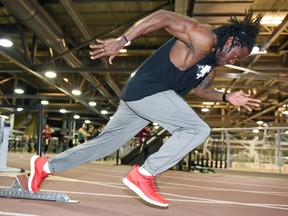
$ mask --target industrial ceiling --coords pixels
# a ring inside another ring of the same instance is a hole
[[[249,112],[243,109],[239,112],[234,106],[221,102],[212,104],[197,97],[191,91],[186,97],[187,103],[213,128],[227,128],[256,127],[259,120],[263,121],[268,127],[287,127],[287,116],[282,113],[288,103],[288,0],[177,0],[173,1],[149,0],[127,1],[110,0],[1,0],[0,15],[0,31],[3,36],[9,36],[14,44],[11,48],[0,47],[0,105],[15,105],[15,106],[40,104],[40,100],[46,100],[50,103],[44,107],[46,120],[52,122],[60,122],[64,119],[72,119],[75,114],[80,115],[79,124],[88,119],[95,124],[106,124],[117,108],[120,93],[127,80],[134,71],[146,58],[171,37],[166,31],[162,30],[137,38],[127,47],[127,52],[119,54],[114,60],[113,65],[109,65],[106,58],[93,61],[89,58],[89,43],[97,38],[118,37],[137,20],[159,9],[171,10],[195,18],[201,23],[206,23],[215,28],[224,23],[232,16],[243,18],[246,10],[252,9],[257,13],[263,13],[266,21],[257,40],[257,45],[268,53],[251,55],[240,62],[236,62],[236,68],[226,67],[217,67],[214,87],[220,90],[236,91],[240,89],[263,101],[261,107]],[[47,78],[44,73],[49,70],[56,71],[56,78]],[[24,94],[15,94],[14,89],[21,86],[24,90]],[[78,89],[83,93],[77,97],[70,92],[74,89]],[[209,108],[208,113],[200,111],[203,107]],[[97,102],[96,106],[89,106],[90,101]],[[67,109],[66,113],[60,113],[59,109]],[[100,113],[103,109],[108,110],[107,114]],[[5,113],[3,106],[0,112]]]

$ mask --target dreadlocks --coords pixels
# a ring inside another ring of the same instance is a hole
[[[227,20],[229,24],[225,24],[214,30],[214,32],[217,36],[218,41],[217,42],[217,48],[221,51],[228,38],[232,36],[233,37],[232,46],[229,48],[231,49],[234,45],[247,46],[250,54],[255,43],[255,39],[259,32],[261,27],[260,22],[263,16],[262,14],[258,14],[254,19],[252,17],[253,13],[252,9],[247,12],[246,10],[244,20],[239,20],[234,16]]]

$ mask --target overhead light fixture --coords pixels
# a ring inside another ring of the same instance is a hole
[[[50,102],[46,100],[42,100],[40,103],[43,105],[48,105],[49,103]]]
[[[23,111],[23,109],[24,108],[20,107],[18,108],[17,109],[18,113],[19,112]]]
[[[106,110],[101,110],[101,114],[105,114],[103,115],[108,114],[108,111]]]
[[[68,111],[65,109],[60,109],[60,111],[59,109],[60,113],[66,113]]]
[[[11,40],[7,39],[3,39],[5,38],[1,39],[0,40],[0,46],[8,48],[9,47],[13,46],[13,42]]]
[[[264,25],[264,24],[269,25],[277,25],[281,24],[285,16],[285,13],[280,14],[279,12],[277,15],[272,14],[270,15],[268,14],[264,16],[261,20],[261,24]]]
[[[77,89],[73,89],[75,90],[72,90],[72,94],[77,96],[80,95],[81,95],[81,91]]]
[[[90,122],[92,121],[88,120],[83,121],[87,124],[92,123]]]
[[[202,108],[201,111],[204,112],[208,112],[209,110],[209,108]]]
[[[54,78],[58,75],[53,71],[46,71],[45,74],[46,77],[49,78]]]
[[[91,106],[96,106],[98,104],[94,101],[90,101],[88,104]]]
[[[13,91],[15,91],[15,93],[19,94],[23,94],[24,92],[24,90],[20,88],[17,88]]]
[[[265,123],[261,120],[258,120],[256,123],[259,125],[261,125]]]
[[[74,119],[80,119],[80,115],[75,114],[74,117]]]
[[[206,105],[214,105],[214,102],[204,102],[201,104]]]

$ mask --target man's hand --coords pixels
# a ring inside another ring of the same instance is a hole
[[[241,106],[248,110],[248,111],[252,111],[252,108],[255,107],[259,107],[261,103],[261,100],[257,99],[255,99],[251,98],[249,94],[245,94],[245,93],[241,91],[236,91],[238,92],[233,92],[228,94],[227,98],[228,102],[229,102],[235,106],[236,106],[238,111],[240,111]]]
[[[112,64],[112,60],[117,56],[120,50],[121,49],[122,49],[125,44],[125,42],[121,37],[116,39],[114,38],[102,40],[97,39],[95,43],[90,45],[90,48],[94,50],[90,51],[90,58],[94,60],[105,56],[109,56],[109,64]]]

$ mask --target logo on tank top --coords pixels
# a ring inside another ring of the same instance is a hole
[[[205,75],[211,71],[212,67],[209,65],[198,65],[197,63],[196,67],[197,65],[197,73],[195,78],[198,79],[205,76]]]

